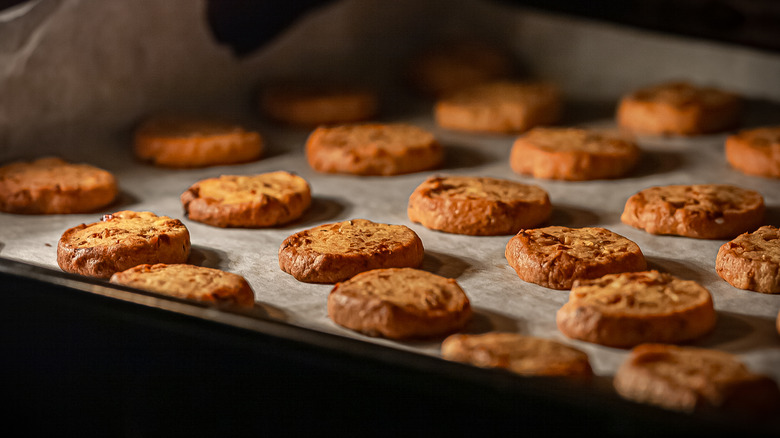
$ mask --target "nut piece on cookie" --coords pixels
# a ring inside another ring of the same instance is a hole
[[[429,178],[415,189],[409,199],[407,212],[410,219],[428,228],[456,234],[475,235],[496,235],[515,234],[521,229],[537,226],[549,218],[552,208],[547,192],[538,186],[525,184],[509,180],[481,177],[451,176],[437,176]]]
[[[260,98],[260,105],[263,112],[272,119],[284,123],[296,126],[311,128],[322,125],[356,122],[371,119],[377,114],[379,106],[379,98],[376,92],[369,89],[353,86],[329,85],[318,85],[303,83],[285,83],[271,86],[264,90]]]
[[[556,321],[560,331],[571,338],[612,347],[629,348],[646,342],[681,343],[699,338],[713,330],[717,318],[710,292],[698,283],[679,279],[669,274],[652,271],[644,271],[606,275],[597,279],[575,281],[569,295],[569,300],[557,313]]]
[[[429,48],[415,56],[411,61],[407,73],[407,78],[410,84],[419,92],[428,96],[441,96],[460,89],[508,77],[512,74],[514,69],[512,60],[509,54],[498,48],[487,43],[472,40],[452,42]]]
[[[112,203],[118,195],[117,181],[110,172],[85,164],[72,164],[58,158],[48,157],[28,162],[16,162],[0,167],[0,211],[21,214],[68,214],[93,212]]]
[[[752,232],[742,234],[721,246],[717,254],[715,267],[718,275],[734,287],[764,293],[773,294],[780,293],[780,230],[773,226],[763,226]]]
[[[441,347],[441,354],[444,359],[466,363],[485,368],[502,368],[517,374],[529,376],[558,376],[591,377],[593,373],[587,354],[577,349],[552,340],[513,333],[492,332],[480,335],[454,334],[444,340]]]
[[[441,98],[435,103],[434,114],[437,124],[444,128],[460,131],[491,133],[514,133],[523,132],[536,126],[553,124],[558,120],[562,107],[560,92],[557,86],[547,83],[501,81],[482,84],[459,90]]]
[[[617,121],[621,127],[637,133],[658,135],[667,134],[691,136],[719,132],[731,129],[738,125],[742,107],[741,99],[738,95],[712,87],[701,87],[685,82],[669,82],[641,89],[627,95],[622,98],[617,111]]]
[[[443,160],[443,148],[431,133],[415,126],[401,123],[391,124],[373,124],[353,124],[328,127],[322,126],[312,131],[306,143],[306,154],[309,165],[316,171],[327,173],[386,176],[411,173],[437,168]]]
[[[511,168],[516,173],[530,175],[536,178],[568,180],[576,181],[615,178],[623,176],[633,169],[640,156],[640,150],[635,143],[620,137],[589,129],[569,128],[535,128],[518,138],[513,145],[509,160]]]
[[[703,184],[699,185],[672,185],[647,188],[633,195],[627,201],[620,219],[624,223],[652,234],[663,234],[705,239],[716,239],[731,238],[741,233],[754,230],[763,224],[765,210],[764,199],[759,192],[730,185],[716,184]]]
[[[174,297],[199,301],[217,305],[233,306],[249,308],[254,306],[254,293],[246,280],[239,275],[215,269],[185,264],[143,264],[112,275],[109,282],[150,291]]]
[[[311,196],[309,184],[302,177],[283,171],[246,176],[228,175],[202,180],[193,185],[181,195],[181,202],[189,219],[218,227],[234,227],[255,228],[270,227],[290,222],[300,217],[311,204]]]
[[[725,151],[726,159],[732,167],[746,174],[774,178],[780,178],[780,126],[771,126],[741,131],[728,137],[725,144]]]
[[[169,264],[186,263],[190,253],[190,238],[188,230],[180,220],[147,212],[120,211],[112,214],[104,215],[101,222],[80,225],[67,230],[59,240],[57,250],[57,263],[63,271],[92,277],[109,278],[115,273],[143,264],[165,263]]]
[[[775,382],[768,377],[751,372],[734,355],[715,350],[660,344],[646,344],[635,347],[618,370],[614,379],[614,387],[622,397],[636,402],[649,404],[672,410],[690,413],[695,412],[719,412],[740,415],[746,418],[775,418],[780,408],[780,392]]]
[[[410,268],[374,269],[358,274],[348,280],[336,284],[329,295],[327,303],[328,315],[336,323],[347,328],[372,336],[380,336],[393,339],[426,338],[446,335],[461,329],[468,323],[472,316],[469,299],[454,279],[445,278],[428,272]]]
[[[257,160],[262,155],[263,143],[261,136],[256,132],[246,130],[237,124],[207,118],[158,116],[144,122],[135,130],[134,151],[138,158],[158,166],[174,168],[194,168],[242,163]]]
[[[361,272],[383,268],[418,268],[422,263],[424,252],[422,242],[415,232],[406,226],[377,223],[363,219],[355,219],[342,222],[322,225],[293,234],[284,240],[279,250],[279,260],[280,268],[300,281],[314,283],[334,283],[346,280]]]
[[[522,280],[550,288],[562,290],[570,289],[575,280],[598,278],[608,274],[646,270],[645,258],[638,245],[625,237],[603,228],[571,228],[559,226],[550,227],[522,230],[509,241],[506,247],[505,255],[508,262]]]

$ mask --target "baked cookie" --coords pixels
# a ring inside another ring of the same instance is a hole
[[[377,175],[384,176],[404,174],[432,169],[438,166],[443,160],[443,149],[431,133],[412,125],[397,123],[399,124],[353,124],[328,127],[323,126],[316,129],[311,133],[306,143],[306,154],[308,162],[312,168],[320,172],[362,175]]]
[[[514,70],[512,59],[507,53],[496,47],[486,43],[477,41],[459,41],[432,47],[415,56],[410,63],[407,73],[409,83],[418,91],[425,95],[432,96],[440,96],[467,87],[504,78],[510,76]]]
[[[716,270],[718,275],[734,287],[769,294],[780,293],[780,230],[773,226],[763,226],[752,232],[742,234],[721,246],[716,257]]]
[[[220,270],[186,264],[143,264],[112,275],[109,282],[150,291],[174,297],[188,299],[220,305],[244,307],[254,307],[254,293],[248,283],[242,276]]]
[[[522,230],[509,241],[506,247],[505,255],[508,262],[522,280],[550,288],[563,290],[570,289],[575,280],[599,278],[607,274],[646,270],[646,261],[637,243],[604,228],[571,228],[559,226],[550,227]]]
[[[444,340],[441,347],[441,354],[444,359],[472,364],[481,367],[506,369],[517,374],[531,376],[567,376],[588,377],[594,375],[587,354],[577,349],[552,340],[511,333],[493,332],[479,335],[454,334]]]
[[[254,228],[269,227],[290,222],[300,217],[310,205],[311,201],[310,187],[306,180],[296,175],[283,171],[248,176],[226,175],[197,182],[181,195],[181,202],[189,219],[219,227],[235,227]]]
[[[417,187],[410,196],[407,210],[410,220],[421,224],[428,228],[456,234],[477,235],[492,235],[515,234],[521,229],[536,226],[548,219],[552,210],[547,192],[538,186],[525,184],[508,180],[482,177],[448,176],[435,176],[429,178]]]
[[[741,99],[738,95],[712,87],[701,87],[685,82],[669,82],[641,89],[622,97],[617,112],[617,123],[623,128],[642,134],[655,134],[696,135],[719,132],[731,129],[738,125],[742,107]]]
[[[596,279],[575,281],[569,295],[569,300],[557,313],[557,326],[562,333],[571,338],[612,347],[629,348],[646,342],[679,343],[697,339],[710,332],[715,326],[716,316],[710,292],[698,283],[679,279],[669,274],[652,271],[643,271],[606,275]]]
[[[647,188],[633,195],[627,201],[620,219],[624,223],[652,234],[664,234],[705,239],[717,239],[730,238],[744,232],[754,230],[760,226],[764,219],[765,207],[763,197],[758,192],[729,185],[717,184],[704,184],[700,185],[672,185]]]
[[[336,284],[330,293],[327,302],[328,315],[336,323],[347,328],[372,336],[380,336],[393,339],[424,338],[446,335],[465,327],[472,315],[469,299],[454,279],[445,278],[428,272],[410,268],[394,268],[392,269],[376,269],[358,274],[348,280]]]
[[[319,86],[300,83],[288,83],[268,87],[262,94],[260,100],[261,108],[266,115],[274,120],[292,125],[311,128],[321,125],[357,122],[373,118],[378,113],[379,103],[379,98],[376,92],[365,88],[331,85],[323,85]]]
[[[16,162],[0,167],[0,211],[11,213],[28,214],[64,214],[93,212],[112,203],[118,194],[116,178],[109,172],[86,164],[73,164],[58,158],[48,157],[28,162]]]
[[[621,177],[633,169],[640,156],[640,150],[634,142],[593,130],[573,128],[535,128],[516,140],[511,150],[509,162],[512,169],[516,173],[530,175],[536,178],[568,180],[576,181],[614,178]]]
[[[147,212],[120,211],[112,214],[104,215],[101,222],[82,224],[67,230],[59,240],[57,250],[57,263],[63,271],[92,277],[109,278],[115,273],[143,264],[167,263],[171,264],[187,262],[190,252],[190,238],[188,230],[180,220]]]
[[[561,96],[557,87],[549,83],[532,83],[501,81],[482,84],[460,90],[439,99],[435,104],[434,113],[437,124],[444,128],[461,131],[493,133],[513,133],[522,132],[539,125],[553,124],[558,120],[561,110]]]
[[[204,118],[162,117],[148,119],[135,130],[134,152],[138,158],[159,166],[175,168],[191,168],[242,163],[259,159],[263,150],[263,140],[257,132],[249,131],[236,124]]]
[[[715,350],[660,344],[644,344],[634,348],[614,377],[614,387],[621,396],[632,401],[654,405],[667,409],[689,413],[707,411],[729,412],[750,417],[776,417],[780,406],[780,393],[776,383],[768,377],[751,372],[734,355]]]
[[[728,137],[725,144],[725,151],[726,159],[732,167],[746,174],[775,178],[780,178],[780,126],[773,126],[741,131]]]
[[[279,251],[279,260],[280,268],[300,281],[315,283],[334,283],[348,279],[361,272],[382,268],[415,268],[421,266],[424,252],[422,242],[415,232],[405,226],[376,223],[363,219],[355,219],[342,222],[322,225],[293,234],[284,240]]]

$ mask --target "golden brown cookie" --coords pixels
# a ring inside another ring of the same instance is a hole
[[[532,83],[501,81],[482,84],[460,90],[439,99],[435,104],[434,113],[437,124],[444,128],[461,131],[493,133],[515,133],[525,131],[536,126],[552,124],[558,120],[561,110],[561,96],[557,87],[549,83]]]
[[[522,230],[509,241],[506,247],[505,255],[509,265],[513,267],[522,280],[553,289],[570,289],[575,280],[599,278],[606,274],[646,270],[646,260],[637,244],[626,238],[603,228],[570,228],[559,226],[550,227]]]
[[[448,176],[436,176],[429,178],[415,189],[409,199],[407,212],[411,221],[420,223],[428,228],[456,234],[477,235],[492,235],[515,234],[521,229],[536,226],[548,219],[553,210],[547,192],[540,187],[507,180],[482,177]]]
[[[411,173],[435,168],[443,161],[443,149],[431,133],[412,125],[397,123],[399,124],[354,124],[329,127],[319,127],[312,132],[306,143],[306,154],[308,162],[312,168],[320,172],[362,175],[377,175],[386,176]]]
[[[300,281],[316,283],[333,283],[346,280],[361,272],[382,268],[415,268],[421,265],[424,252],[422,242],[415,232],[405,226],[377,223],[363,219],[355,219],[342,222],[322,225],[293,234],[284,240],[279,251],[279,260],[280,268]]]
[[[513,69],[511,57],[499,48],[486,43],[474,40],[453,42],[431,47],[415,56],[410,63],[407,74],[409,82],[414,88],[423,94],[431,96],[440,96],[467,87],[511,76]]]
[[[181,195],[181,202],[189,219],[219,227],[235,227],[254,228],[269,227],[290,222],[298,218],[304,213],[311,203],[311,195],[309,185],[306,180],[296,175],[283,171],[248,176],[226,175],[197,182]]]
[[[726,159],[732,167],[746,174],[775,178],[780,178],[780,126],[774,126],[741,131],[728,137],[725,144]]]
[[[336,284],[329,295],[327,303],[328,315],[335,323],[356,331],[372,336],[381,336],[393,339],[424,338],[445,335],[463,328],[471,318],[472,314],[469,299],[454,279],[445,278],[428,272],[410,268],[394,268],[392,269],[376,269],[358,274],[348,280]]]
[[[734,355],[715,350],[659,344],[646,344],[635,347],[614,377],[614,387],[622,397],[636,402],[649,404],[672,410],[686,412],[717,411],[743,415],[747,417],[775,417],[780,411],[780,393],[776,383],[768,377],[751,372]]]
[[[254,307],[254,293],[246,280],[239,275],[215,269],[185,264],[144,264],[111,275],[110,282],[180,298],[188,299],[220,305],[244,307]]]
[[[521,375],[536,376],[565,376],[588,377],[594,375],[587,354],[577,349],[552,340],[511,333],[492,332],[480,335],[455,334],[450,336],[443,341],[441,348],[442,357],[449,360],[467,363],[484,368],[502,368]]]
[[[575,281],[569,295],[569,300],[557,313],[556,321],[560,331],[571,338],[612,347],[629,348],[646,342],[679,343],[696,339],[710,332],[715,326],[716,316],[710,292],[698,283],[679,279],[671,275],[654,271],[649,271],[612,274],[595,279]]]
[[[769,294],[780,293],[780,230],[773,226],[763,226],[752,232],[742,234],[721,246],[717,254],[715,267],[718,275],[734,287]]]
[[[701,87],[685,82],[670,82],[640,89],[623,97],[617,110],[617,121],[621,127],[641,134],[657,134],[696,135],[719,132],[734,128],[738,125],[742,107],[741,99],[738,95],[712,87]]]
[[[652,234],[666,234],[705,239],[715,239],[730,238],[744,232],[754,230],[760,226],[764,219],[765,207],[763,197],[758,192],[729,185],[717,184],[703,184],[699,185],[672,185],[647,188],[633,195],[627,201],[620,219],[624,223]]]
[[[366,88],[331,85],[319,85],[299,83],[286,83],[268,87],[261,95],[260,102],[261,108],[266,115],[275,120],[292,125],[311,128],[322,125],[356,122],[371,119],[377,114],[379,106],[379,98],[376,92]]]
[[[589,180],[615,178],[623,176],[633,168],[639,159],[640,151],[635,142],[593,130],[573,128],[535,128],[514,141],[509,160],[511,168],[516,173],[530,175],[536,178],[568,180]]]
[[[49,157],[27,162],[16,162],[0,167],[0,211],[23,214],[64,214],[93,212],[112,203],[118,194],[116,178],[109,172],[86,164],[72,164],[58,158]]]
[[[161,117],[148,119],[136,129],[135,135],[134,152],[138,158],[159,166],[175,168],[191,168],[242,163],[259,159],[263,150],[263,140],[257,132],[249,131],[236,124],[205,118],[173,117]]]
[[[180,220],[147,212],[120,211],[112,214],[104,215],[101,222],[80,225],[67,230],[59,240],[57,250],[57,262],[61,269],[67,272],[101,278],[109,278],[115,273],[143,264],[167,263],[169,264],[186,263],[190,252],[190,238],[188,230]]]

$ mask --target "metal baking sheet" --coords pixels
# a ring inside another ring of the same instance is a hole
[[[433,132],[446,149],[446,164],[439,170],[392,177],[364,177],[318,174],[308,167],[302,150],[309,131],[274,125],[259,117],[250,102],[255,84],[272,76],[295,71],[307,62],[324,62],[330,50],[334,59],[355,62],[338,42],[350,41],[354,50],[355,34],[368,37],[368,53],[389,49],[388,59],[399,60],[404,51],[395,51],[364,20],[381,14],[376,4],[365,8],[355,1],[340,2],[312,15],[253,58],[238,63],[210,41],[202,29],[184,30],[202,19],[183,4],[146,5],[164,18],[177,17],[183,24],[172,30],[155,21],[146,28],[156,39],[139,51],[132,28],[118,30],[105,70],[63,66],[59,77],[52,53],[71,50],[72,62],[85,61],[76,46],[56,44],[84,13],[106,17],[95,32],[119,20],[144,20],[150,12],[121,2],[60,2],[45,17],[23,16],[33,30],[19,25],[20,46],[10,48],[2,82],[16,111],[4,103],[2,161],[55,154],[73,161],[86,161],[111,171],[118,177],[122,197],[104,213],[126,209],[147,211],[182,219],[192,233],[192,263],[242,274],[255,290],[258,309],[268,317],[293,325],[427,355],[438,356],[440,341],[398,342],[364,336],[334,325],[326,315],[326,298],[332,286],[301,283],[279,269],[277,255],[280,243],[292,233],[321,224],[356,218],[410,226],[422,239],[426,252],[423,269],[458,280],[477,313],[467,331],[507,330],[559,340],[587,351],[597,374],[608,379],[627,355],[626,351],[570,340],[557,331],[554,314],[567,299],[568,292],[548,289],[521,281],[506,263],[503,249],[511,236],[485,237],[461,236],[432,231],[409,221],[405,213],[408,196],[427,176],[435,174],[489,176],[536,184],[548,190],[554,209],[550,224],[574,227],[603,226],[638,243],[652,267],[702,284],[712,292],[719,319],[714,333],[692,344],[735,353],[753,369],[780,381],[780,343],[775,327],[780,297],[735,289],[720,279],[714,271],[715,254],[725,241],[651,235],[620,223],[619,217],[627,197],[646,187],[669,184],[728,183],[762,192],[768,207],[766,224],[780,225],[780,181],[743,175],[727,166],[723,152],[725,134],[690,138],[637,138],[644,155],[637,169],[625,178],[606,181],[572,182],[537,180],[512,173],[507,162],[514,136],[465,134],[439,129],[433,121],[431,103],[410,93],[393,75],[377,75],[385,99],[380,121],[408,122]],[[749,96],[743,127],[780,122],[779,59],[777,55],[674,39],[512,9],[472,1],[461,14],[444,23],[445,33],[471,12],[477,22],[492,23],[534,73],[560,82],[568,97],[564,125],[613,128],[614,103],[621,92],[671,76],[724,86]],[[263,160],[240,165],[183,170],[156,168],[136,161],[131,152],[131,128],[140,116],[162,109],[195,110],[231,116],[262,133],[268,150]],[[224,174],[252,174],[279,170],[293,171],[310,181],[314,202],[303,218],[287,226],[258,230],[213,228],[184,218],[179,196],[195,181]],[[28,216],[0,214],[0,257],[56,269],[56,243],[66,228],[99,220],[103,212],[80,215]],[[404,11],[421,12],[412,2],[399,2],[385,26],[401,24]],[[341,18],[355,25],[325,42],[311,37],[328,31]],[[126,60],[111,54],[123,48],[134,54]],[[137,73],[137,83],[126,72],[128,62]],[[162,68],[149,69],[148,60],[160,61]],[[205,70],[186,77],[193,64]],[[21,96],[41,96],[25,103]]]

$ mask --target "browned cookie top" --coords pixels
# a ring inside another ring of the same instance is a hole
[[[677,107],[694,106],[699,106],[707,108],[716,107],[733,104],[739,98],[735,94],[713,87],[709,87],[697,86],[687,82],[669,82],[643,88],[634,92],[627,97],[636,101],[665,104]]]
[[[672,314],[705,305],[711,305],[712,299],[708,290],[694,281],[682,280],[668,274],[654,271],[612,274],[596,279],[577,280],[573,283],[568,305],[573,306],[598,308],[600,313],[636,317],[655,315]]]
[[[216,226],[259,227],[271,226],[288,222],[297,218],[309,207],[311,200],[309,184],[302,177],[283,171],[279,171],[256,175],[224,175],[199,181],[182,194],[181,201],[190,219]]]
[[[626,140],[597,131],[578,128],[543,128],[539,127],[531,130],[522,137],[537,148],[550,152],[581,152],[599,155],[622,155],[635,154],[638,148],[635,144]]]
[[[547,192],[539,186],[520,183],[514,181],[485,177],[451,176],[437,176],[428,178],[419,188],[421,195],[433,198],[442,198],[462,200],[484,200],[494,202],[512,203],[520,200],[532,203],[544,203],[548,198]]]
[[[741,131],[727,138],[725,147],[726,157],[730,164],[737,169],[747,174],[767,177],[780,178],[780,126],[772,126]]]
[[[442,355],[445,359],[468,363],[482,367],[503,368],[522,375],[555,376],[589,376],[593,375],[587,354],[577,349],[552,340],[511,333],[492,332],[480,335],[454,334],[443,341],[441,349]]]
[[[437,166],[443,158],[443,149],[431,133],[415,126],[401,123],[390,124],[352,124],[326,127],[322,126],[314,130],[309,137],[306,144],[306,153],[308,162],[314,169],[322,172],[367,175],[393,175],[426,170]]]
[[[522,230],[510,240],[506,248],[506,258],[521,279],[555,289],[570,289],[575,279],[597,278],[612,273],[643,270],[647,267],[644,257],[637,244],[626,238],[606,229],[593,227],[573,228],[558,226]]]
[[[371,335],[379,335],[395,339],[428,337],[450,333],[461,328],[470,320],[472,313],[469,300],[455,280],[442,277],[428,272],[410,268],[399,269],[376,269],[358,274],[348,280],[336,284],[328,298],[328,314],[337,323],[348,328]]]
[[[190,240],[188,230],[180,220],[164,216],[158,216],[150,212],[121,211],[111,214],[104,215],[102,221],[90,224],[82,224],[67,230],[58,241],[57,258],[59,266],[66,271],[95,277],[108,278],[114,273],[145,263],[185,263],[190,253]]]
[[[780,230],[773,226],[763,226],[751,233],[744,233],[721,246],[716,258],[716,270],[720,276],[734,286],[740,288],[765,293],[780,293]]]
[[[355,219],[342,222],[322,225],[293,234],[282,243],[279,252],[280,267],[300,281],[330,283],[345,280],[360,272],[373,269],[397,267],[417,267],[422,263],[423,251],[422,242],[414,231],[405,226],[377,223],[363,219]]]
[[[113,274],[110,281],[114,283],[151,291],[171,296],[213,303],[249,307],[254,306],[254,293],[245,279],[239,275],[215,269],[185,264],[144,264]]]
[[[15,213],[44,214],[86,213],[108,205],[114,200],[118,192],[116,180],[112,174],[104,170],[85,164],[73,164],[58,158],[49,157],[27,162],[16,162],[0,167],[0,211]]]
[[[379,105],[379,99],[376,92],[362,87],[329,83],[324,85],[302,82],[288,82],[271,85],[262,93],[260,101],[262,109],[272,118],[278,121],[306,127],[313,127],[322,124],[347,123],[370,119],[377,113]]]
[[[644,229],[651,234],[671,234],[699,238],[720,238],[729,237],[758,227],[763,220],[765,207],[763,197],[758,192],[729,185],[717,184],[702,184],[700,185],[676,185],[653,187],[645,189],[630,197],[627,201],[621,219],[625,224]]]

